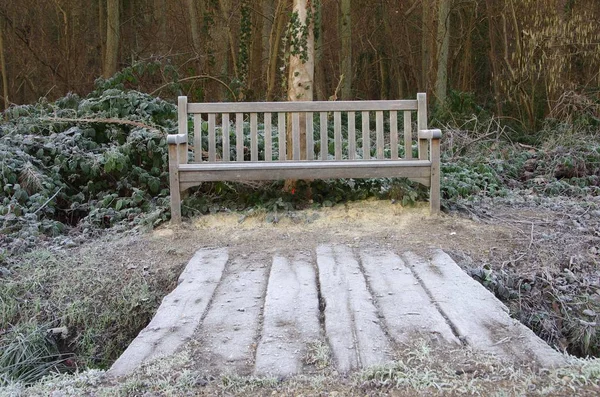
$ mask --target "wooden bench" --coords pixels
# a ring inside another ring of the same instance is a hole
[[[430,187],[430,210],[433,215],[440,211],[440,146],[441,130],[427,128],[427,111],[426,94],[419,93],[416,100],[297,102],[213,103],[187,103],[187,97],[178,97],[178,134],[167,136],[168,147],[172,222],[181,223],[181,195],[185,190],[207,181],[360,178],[405,177]],[[188,136],[188,115],[193,115],[193,137]],[[292,129],[292,142],[286,142],[286,131]],[[404,130],[399,144],[398,130]],[[188,148],[188,139],[192,144],[191,154]],[[412,121],[416,114],[416,131]],[[418,150],[413,156],[413,143]]]

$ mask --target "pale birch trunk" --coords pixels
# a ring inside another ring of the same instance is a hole
[[[290,52],[288,78],[288,90],[287,95],[288,101],[313,101],[314,61],[314,38],[313,25],[312,21],[307,21],[307,10],[310,0],[293,0],[293,13],[297,13],[299,20],[303,24],[309,23],[308,29],[309,33],[305,44],[307,57],[304,60],[298,52],[302,52],[300,48],[291,48]],[[306,159],[306,120],[301,116],[299,133],[300,145],[300,153],[301,159]],[[292,133],[291,124],[288,119],[287,138],[287,155],[288,159],[292,159]]]

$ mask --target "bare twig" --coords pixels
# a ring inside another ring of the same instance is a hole
[[[234,101],[237,101],[237,99],[234,92],[233,91],[226,83],[219,79],[213,76],[207,75],[196,75],[198,76],[194,76],[183,78],[184,79],[179,79],[178,82],[201,79],[209,79],[217,82],[227,88],[230,93],[231,94]],[[160,91],[164,88],[174,83],[170,82],[163,85],[158,88],[152,92],[151,91],[150,95],[154,95]]]
[[[57,196],[62,189],[62,187],[60,187],[56,193],[51,197],[41,206],[36,210],[32,213],[35,214],[41,210]]]

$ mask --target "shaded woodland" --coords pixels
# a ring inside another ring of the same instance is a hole
[[[537,121],[549,116],[571,117],[591,97],[597,100],[600,74],[600,2],[593,0],[404,0],[313,0],[307,2],[311,10],[311,33],[314,37],[314,99],[389,99],[414,97],[416,92],[426,90],[439,105],[457,93],[470,93],[475,101],[497,115],[518,119],[525,127],[534,127]],[[87,2],[71,0],[7,0],[0,3],[0,53],[2,81],[2,109],[14,104],[32,103],[42,96],[52,100],[71,92],[84,95],[93,89],[95,80],[100,77],[108,78],[127,67],[151,64],[155,66],[126,79],[132,88],[168,98],[180,93],[188,94],[194,101],[285,100],[289,47],[293,46],[295,25],[292,0],[101,0]],[[175,91],[171,82],[180,82]]]

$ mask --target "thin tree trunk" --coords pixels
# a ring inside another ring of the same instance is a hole
[[[489,55],[489,59],[491,66],[491,79],[494,92],[496,106],[497,116],[502,116],[503,113],[502,106],[500,99],[499,75],[497,54],[496,41],[496,36],[494,33],[494,18],[492,12],[493,0],[486,0],[486,14],[488,25],[488,40],[490,44]]]
[[[323,57],[323,34],[322,17],[315,19],[315,70],[315,83],[314,92],[316,95],[317,100],[321,101],[326,99],[326,84]],[[319,1],[315,5],[315,15],[322,16],[322,3],[323,2]]]
[[[159,38],[157,47],[158,51],[162,51],[163,46],[166,46],[167,35],[166,18],[166,0],[155,0],[154,5],[154,18],[157,22],[158,28],[158,38]]]
[[[267,101],[273,101],[277,77],[277,67],[278,55],[285,22],[285,7],[284,0],[279,0],[277,8],[275,12],[275,19],[276,23],[273,26],[270,37],[270,45],[267,80],[267,96],[266,94]]]
[[[266,90],[262,93],[266,98],[266,92],[268,88],[268,82],[265,78],[268,74],[268,66],[269,64],[268,59],[270,48],[270,34],[276,19],[275,10],[275,0],[263,0],[262,5],[262,13],[264,17],[261,36],[262,40],[262,53],[260,79],[264,82],[261,86]]]
[[[8,108],[10,103],[9,99],[8,86],[8,78],[6,68],[5,54],[5,50],[3,36],[4,32],[3,31],[3,24],[4,20],[0,19],[0,72],[2,76],[3,95],[4,101],[4,109]]]
[[[106,79],[112,76],[117,72],[117,66],[119,50],[120,34],[120,0],[107,0],[106,47],[106,52],[104,60],[103,75]]]
[[[352,45],[351,12],[351,0],[341,0],[340,36],[341,38],[341,54],[340,52],[342,74],[344,77],[341,90],[341,96],[342,100],[349,100],[352,95],[352,82],[353,78],[352,63]]]
[[[201,53],[201,45],[200,32],[198,12],[196,6],[196,0],[186,0],[190,22],[190,27],[192,39],[193,48],[196,54],[197,55]]]
[[[98,0],[98,32],[100,39],[100,43],[101,59],[102,61],[100,66],[103,74],[104,68],[104,62],[106,55],[106,36],[105,32],[107,31],[106,22],[106,0]]]
[[[438,52],[437,67],[437,74],[435,90],[436,91],[437,103],[440,106],[444,106],[446,101],[447,94],[448,74],[448,58],[449,46],[450,24],[450,0],[440,0],[437,36],[437,48]]]
[[[257,10],[251,10],[252,14],[252,35],[250,40],[249,67],[247,81],[247,87],[248,93],[247,100],[256,100],[259,92],[264,87],[261,70],[263,62],[263,45],[262,34],[265,17]]]
[[[237,66],[237,57],[236,52],[237,52],[233,35],[232,30],[229,24],[230,17],[231,11],[231,0],[219,0],[223,20],[227,29],[227,35],[229,43],[229,47],[233,70],[236,78],[240,78]]]
[[[430,50],[431,40],[431,16],[430,14],[431,0],[422,0],[422,23],[421,46],[421,86],[420,90],[427,91],[429,87]]]

